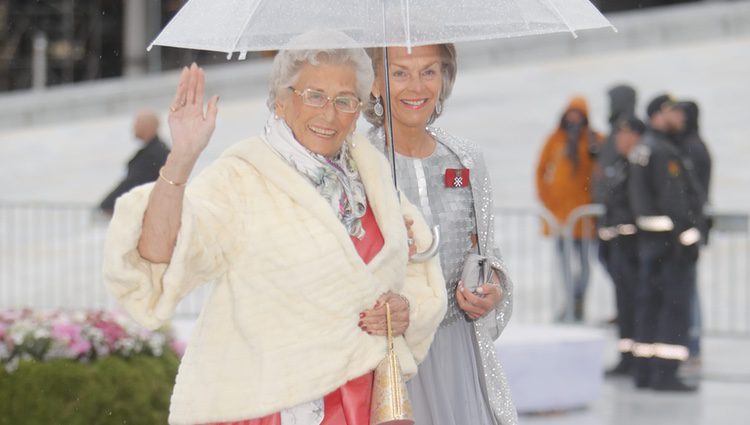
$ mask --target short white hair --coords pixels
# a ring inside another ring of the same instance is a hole
[[[270,81],[270,87],[267,105],[271,111],[275,110],[276,99],[291,92],[287,89],[296,83],[301,70],[305,64],[318,65],[322,63],[340,65],[351,65],[355,71],[356,85],[356,95],[364,102],[369,98],[374,80],[374,74],[371,59],[363,48],[356,46],[356,42],[342,32],[331,30],[313,30],[292,38],[284,49],[279,51],[274,59]]]

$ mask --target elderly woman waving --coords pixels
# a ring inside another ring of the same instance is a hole
[[[272,112],[261,135],[235,144],[187,185],[193,166],[212,135],[217,114],[217,96],[210,99],[204,108],[204,73],[197,65],[184,69],[168,116],[174,146],[157,182],[138,187],[118,200],[107,237],[104,275],[113,294],[138,322],[154,328],[170,319],[179,300],[203,282],[213,283],[179,369],[170,407],[170,424],[369,424],[372,371],[385,354],[384,305],[388,301],[393,313],[397,348],[405,375],[413,374],[424,357],[447,306],[444,283],[437,260],[419,264],[407,262],[411,253],[430,244],[430,233],[420,214],[406,202],[399,203],[384,158],[365,138],[353,134],[364,96],[368,95],[374,78],[370,61],[362,48],[326,50],[282,50],[274,61],[269,103]],[[338,32],[315,32],[300,36],[307,45],[320,45],[319,40],[346,42]]]

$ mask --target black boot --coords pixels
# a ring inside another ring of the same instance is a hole
[[[631,368],[636,388],[642,389],[645,388],[649,388],[651,385],[652,369],[651,364],[651,360],[652,359],[648,358],[637,357],[633,359],[633,364]]]
[[[698,389],[697,386],[689,385],[677,377],[677,371],[681,362],[676,360],[658,359],[654,359],[654,373],[651,378],[651,388],[657,391],[680,392],[694,392]]]

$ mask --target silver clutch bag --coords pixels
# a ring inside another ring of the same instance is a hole
[[[490,282],[493,268],[491,259],[485,256],[477,254],[470,253],[465,256],[461,278],[464,287],[473,292],[475,292],[478,287],[485,283]]]

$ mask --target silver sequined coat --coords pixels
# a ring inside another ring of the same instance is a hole
[[[467,140],[456,137],[438,128],[429,127],[428,130],[435,140],[443,145],[457,156],[463,167],[469,168],[472,193],[477,220],[476,224],[477,228],[478,242],[481,253],[494,258],[493,265],[501,279],[503,299],[493,312],[472,323],[475,333],[475,351],[478,357],[480,384],[485,397],[491,408],[497,425],[516,425],[518,421],[516,410],[512,401],[506,376],[496,354],[494,342],[500,335],[509,321],[512,311],[513,287],[494,239],[494,221],[492,188],[486,165],[481,152],[475,144]],[[383,130],[369,132],[369,137],[377,147],[383,150],[384,146]]]

